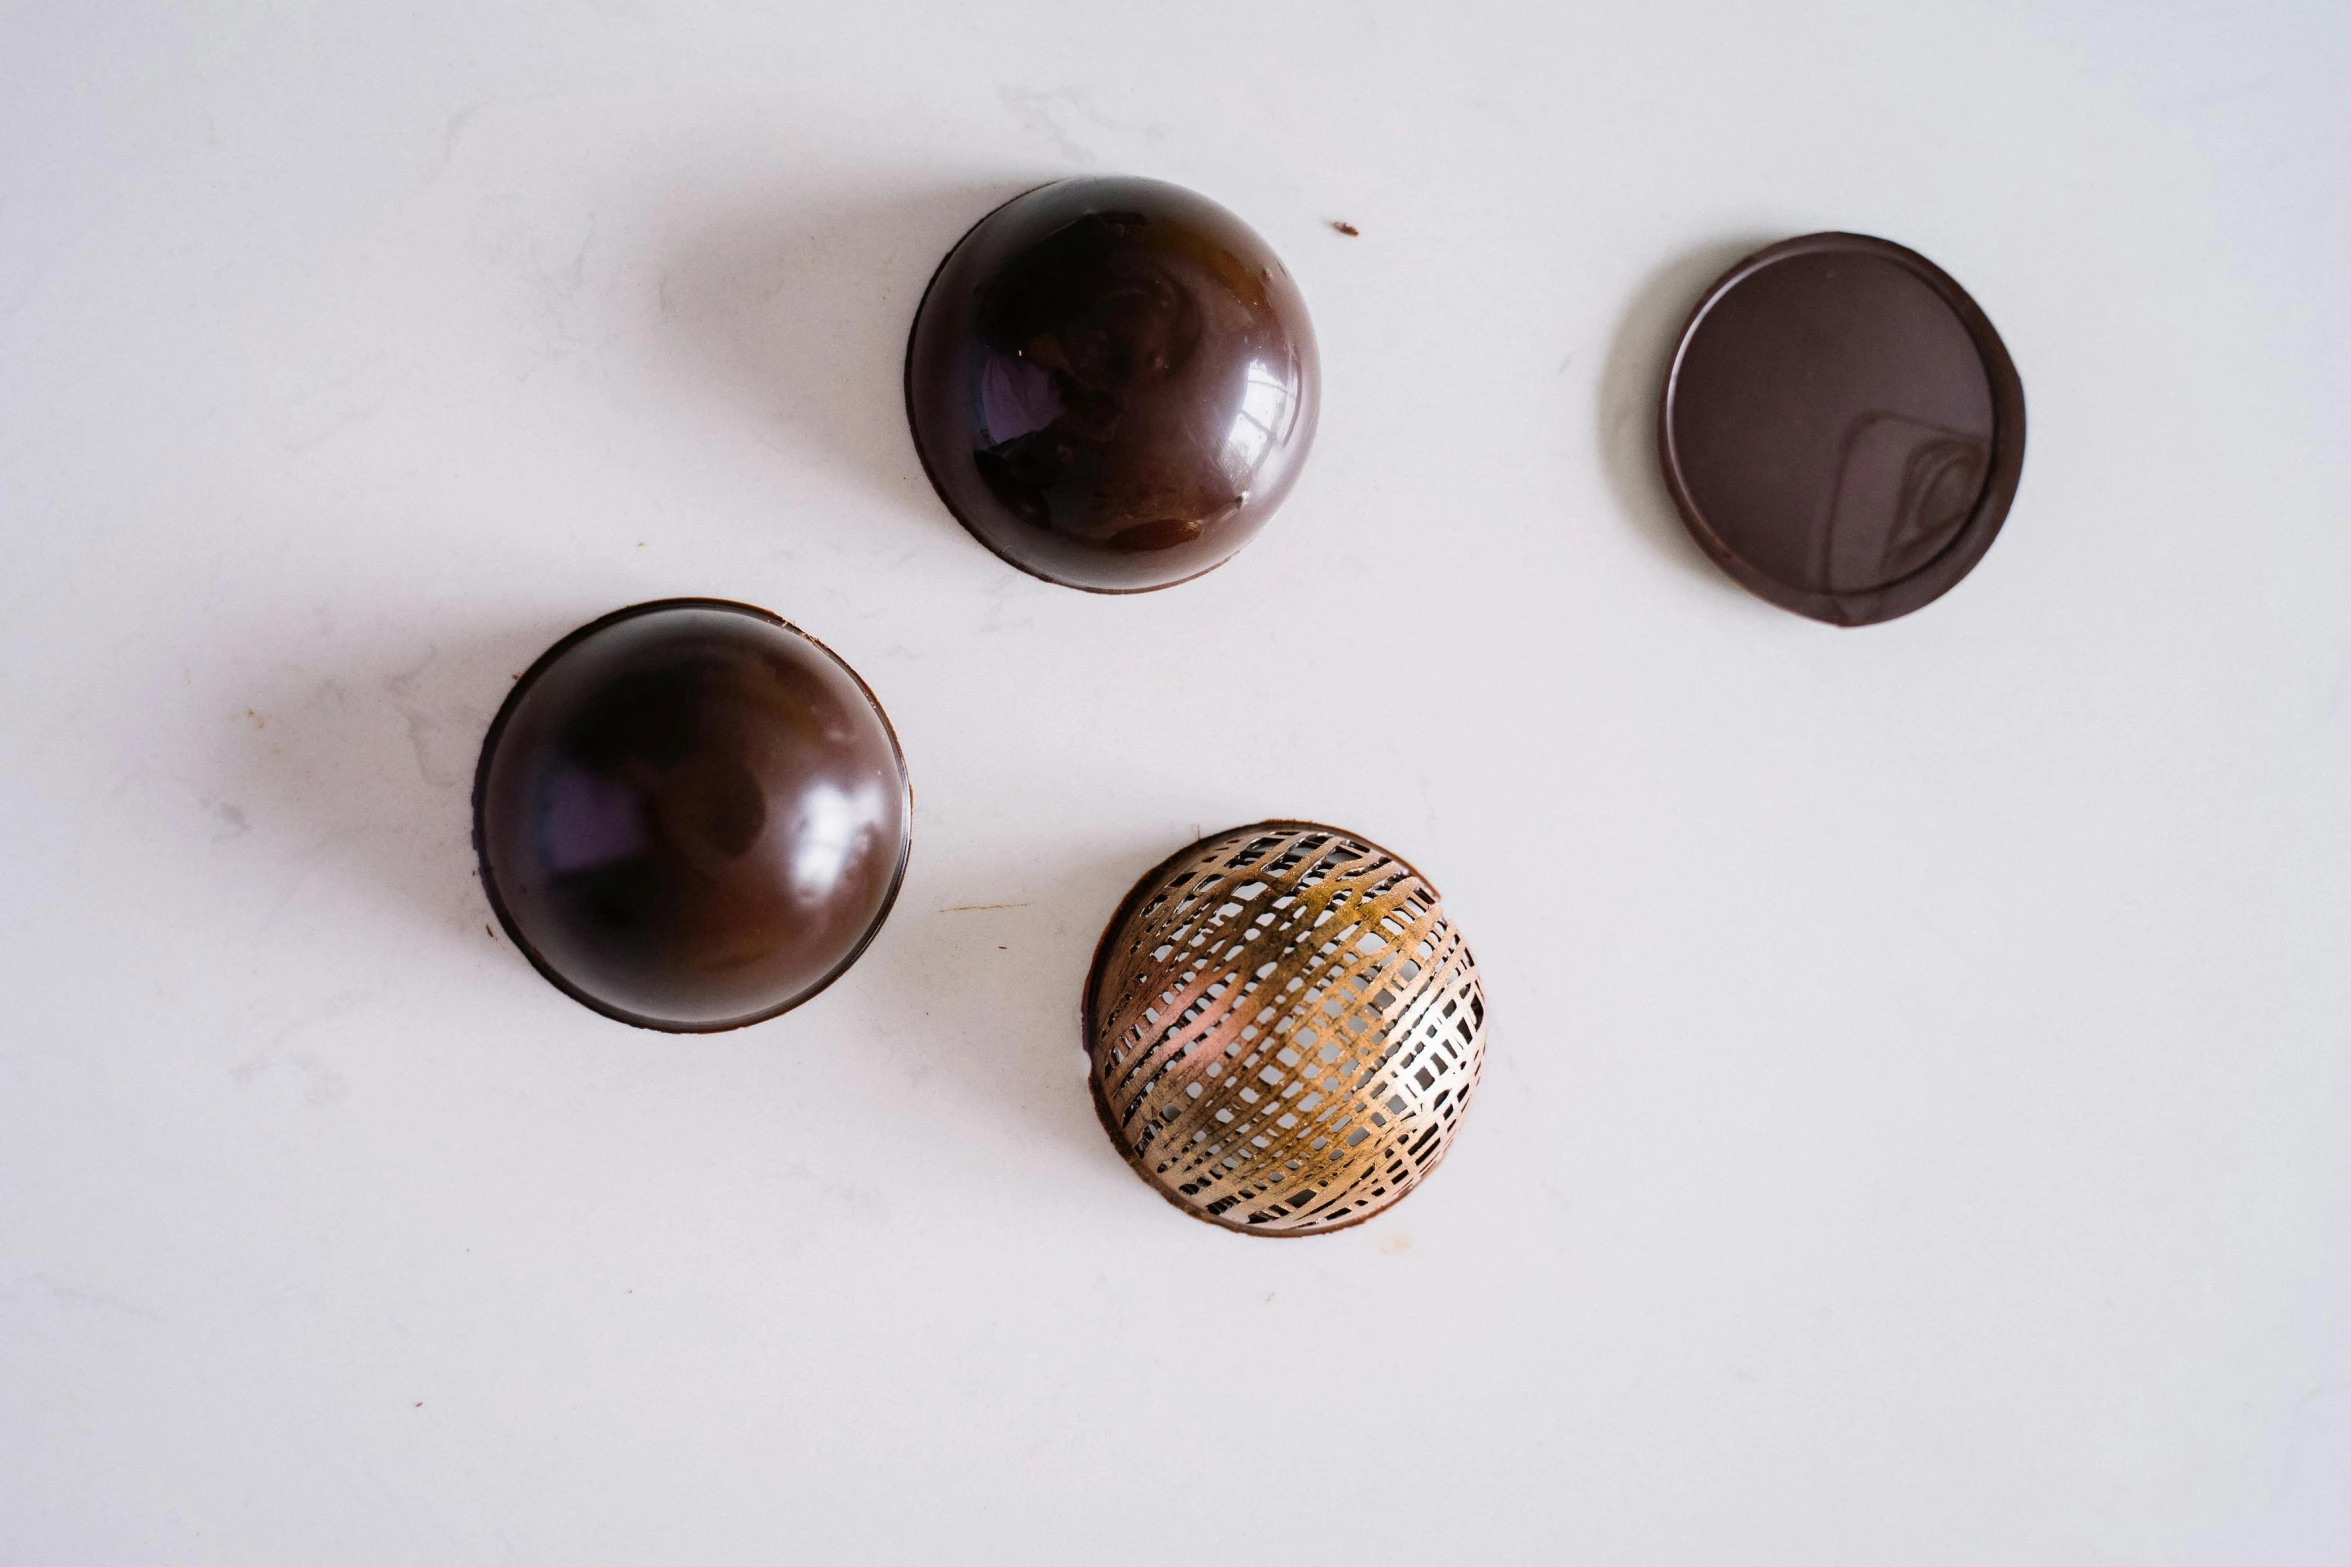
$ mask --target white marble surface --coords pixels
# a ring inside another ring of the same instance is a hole
[[[18,0],[0,14],[0,1557],[19,1563],[1391,1562],[2338,1565],[2351,1557],[2351,326],[2351,12],[2338,5],[800,6],[703,1],[167,5]],[[680,592],[749,598],[809,627],[871,680],[902,732],[918,789],[917,849],[897,915],[843,983],[783,1021],[711,1039],[634,1033],[567,1003],[488,930],[466,843],[469,769],[511,673],[577,621]],[[1317,313],[1328,383],[1320,445],[1285,515],[1230,568],[1161,596],[1101,600],[1016,576],[957,530],[926,488],[901,423],[898,355],[926,275],[967,222],[1025,183],[1076,171],[1147,172],[1212,193],[1283,250]],[[1195,832],[1279,812],[1341,821],[1407,852],[1440,883],[1482,957],[1494,1019],[1488,1081],[1446,1169],[1390,1217],[1316,1243],[1261,1244],[1183,1221],[1114,1157],[1085,1099],[1072,1009],[1094,935],[1129,879]],[[1664,339],[1702,281],[1754,242],[1828,226],[1880,232],[1930,253],[1986,304],[2025,374],[2033,425],[2020,502],[1983,568],[1927,612],[1869,632],[1835,633],[1742,596],[1680,536],[1652,476],[1647,424]],[[1288,696],[1316,715],[1313,744],[1239,710]]]

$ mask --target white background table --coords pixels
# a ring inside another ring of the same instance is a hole
[[[2351,1541],[2351,17],[2341,5],[836,6],[693,3],[16,4],[0,16],[0,1558],[28,1563],[1543,1562],[2340,1566]],[[916,853],[895,917],[845,980],[786,1019],[715,1038],[632,1032],[566,1001],[490,931],[468,850],[470,769],[511,675],[576,622],[673,593],[745,598],[808,627],[870,680],[902,733],[917,788]],[[903,334],[938,257],[992,203],[1046,177],[1118,170],[1178,180],[1235,208],[1283,253],[1316,311],[1327,381],[1321,441],[1284,515],[1228,569],[1163,595],[1098,599],[1014,574],[953,525],[920,475],[900,410]],[[1487,1081],[1446,1168],[1391,1215],[1332,1239],[1267,1244],[1185,1221],[1130,1174],[1093,1121],[1073,1014],[1093,939],[1131,878],[1196,833],[1279,813],[1337,821],[1408,854],[1441,885],[1482,961],[1493,1019]],[[1886,234],[1934,257],[1985,304],[2025,375],[2032,431],[2019,503],[1976,575],[1913,618],[1839,633],[1745,597],[1685,540],[1655,480],[1650,429],[1662,353],[1700,286],[1759,242],[1829,226]]]

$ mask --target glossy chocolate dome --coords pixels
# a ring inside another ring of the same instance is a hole
[[[1305,304],[1289,275],[1264,241],[1225,209],[1177,186],[1132,177],[1063,180],[1016,197],[981,220],[945,258],[919,309],[909,342],[905,389],[914,439],[929,477],[951,512],[988,547],[1019,568],[1058,583],[1106,593],[1170,586],[1221,565],[1263,526],[1290,488],[1311,444],[1318,405],[1318,357]]]
[[[1661,407],[1660,450],[1666,484],[1694,538],[1736,580],[1771,602],[1832,624],[1857,625],[1889,620],[1923,606],[1955,586],[1987,552],[2007,513],[2021,473],[2025,431],[2022,383],[1992,323],[1958,284],[1921,255],[1881,239],[1830,232],[1787,241],[1748,257],[1713,286],[1694,311],[1669,366]]]
[[[550,981],[582,1003],[629,1024],[676,1031],[721,1030],[773,1017],[815,994],[849,966],[878,931],[896,894],[910,847],[911,797],[903,760],[888,721],[862,681],[830,651],[765,611],[719,600],[678,599],[627,608],[572,633],[542,655],[511,692],[487,735],[475,787],[475,838],[484,888],[507,933]]]

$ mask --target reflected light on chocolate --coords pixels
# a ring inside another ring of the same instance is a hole
[[[1778,244],[1745,259],[1714,285],[1695,308],[1670,362],[1661,402],[1660,459],[1669,491],[1693,537],[1732,577],[1766,600],[1834,625],[1887,621],[1923,606],[1951,589],[1982,558],[2005,519],[2021,473],[2025,427],[2022,383],[1995,329],[1960,286],[1921,255],[1886,241],[1850,234],[1816,234]]]
[[[1269,246],[1228,211],[1180,187],[1130,177],[1062,180],[1014,199],[982,219],[945,258],[921,303],[909,340],[905,391],[913,436],[928,475],[949,510],[989,548],[1019,568],[1058,583],[1106,593],[1170,586],[1222,564],[1262,527],[1289,490],[1312,442],[1318,404],[1318,356],[1303,298]]]
[[[895,735],[869,690],[833,653],[765,611],[726,601],[684,598],[636,606],[600,620],[559,641],[518,681],[489,731],[475,783],[475,838],[484,888],[508,934],[549,981],[589,1007],[641,1027],[700,1033],[757,1022],[799,1005],[847,969],[879,929],[896,894],[910,847],[911,793]]]

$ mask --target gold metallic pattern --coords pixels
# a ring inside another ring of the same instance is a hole
[[[1094,1098],[1106,1130],[1139,1174],[1186,1212],[1245,1234],[1305,1235],[1357,1224],[1399,1200],[1438,1164],[1453,1136],[1482,1066],[1484,1006],[1474,961],[1434,889],[1407,863],[1363,839],[1327,826],[1279,820],[1236,829],[1191,845],[1141,879],[1104,932],[1087,985],[1084,1016]]]

